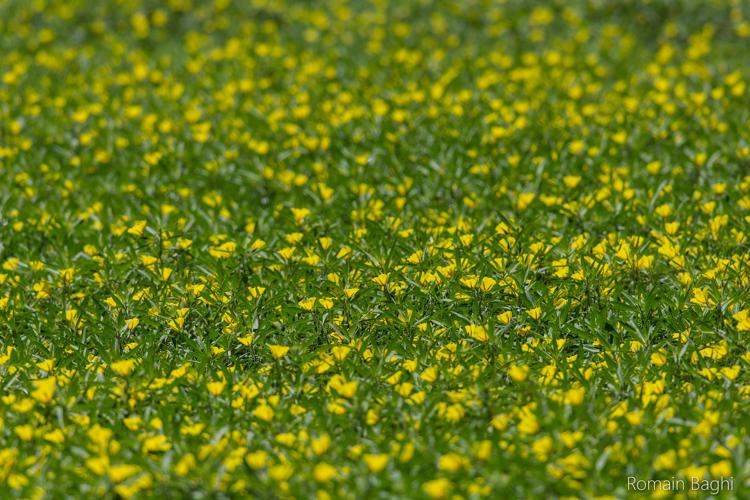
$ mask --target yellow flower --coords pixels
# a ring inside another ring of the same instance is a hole
[[[65,311],[65,317],[66,321],[72,324],[76,322],[78,312],[76,309],[70,308]]]
[[[463,467],[464,463],[463,457],[460,456],[454,453],[449,453],[442,456],[438,460],[438,469],[450,472],[457,472]]]
[[[694,304],[705,306],[712,306],[716,303],[709,294],[708,290],[699,288],[697,288],[692,290],[692,296],[690,302]]]
[[[137,415],[123,419],[123,422],[128,429],[132,431],[137,431],[140,427],[142,423],[142,420],[140,416]]]
[[[290,349],[288,346],[278,345],[267,345],[272,355],[276,359],[280,359],[284,357]]]
[[[512,318],[512,312],[510,311],[505,311],[505,312],[498,314],[497,317],[498,322],[502,324],[502,325],[506,325],[509,324]]]
[[[269,422],[274,418],[274,412],[272,408],[266,404],[260,404],[253,412],[253,416],[262,420]]]
[[[65,435],[61,429],[56,429],[46,434],[42,437],[47,441],[54,444],[62,444],[65,440]]]
[[[277,252],[280,257],[285,260],[290,260],[296,252],[296,248],[294,247],[284,247]]]
[[[541,317],[542,313],[542,311],[540,307],[534,307],[536,308],[529,309],[526,311],[527,313],[532,319],[537,320]]]
[[[43,404],[48,404],[52,399],[54,395],[56,386],[56,377],[47,377],[49,378],[32,381],[35,389],[31,394],[35,400]]]
[[[252,343],[254,339],[254,335],[253,334],[250,334],[237,338],[238,342],[239,342],[243,345],[249,347]]]
[[[112,435],[112,430],[103,427],[97,424],[96,424],[88,430],[87,435],[93,444],[99,449],[105,449],[108,445],[111,439]]]
[[[531,435],[535,434],[539,431],[540,427],[537,419],[535,415],[528,409],[524,409],[521,413],[520,418],[518,425],[518,431],[523,435]]]
[[[439,373],[437,368],[435,366],[426,368],[420,375],[420,378],[428,383],[432,383],[436,381],[438,377]]]
[[[55,365],[55,360],[53,359],[47,359],[43,361],[36,364],[36,365],[39,369],[44,371],[47,372],[51,372],[53,369]]]
[[[23,441],[30,441],[33,437],[34,433],[34,429],[31,425],[26,424],[20,425],[15,427],[14,431],[17,436]]]
[[[554,444],[552,438],[549,436],[544,436],[534,441],[531,447],[533,452],[540,461],[545,461],[548,455],[552,449]]]
[[[667,358],[663,352],[653,352],[650,357],[650,361],[653,365],[658,366],[662,366],[666,363],[667,359]]]
[[[585,394],[585,387],[577,387],[568,390],[565,394],[563,399],[564,403],[575,406],[579,405],[583,402]]]
[[[264,240],[260,239],[255,239],[250,246],[251,251],[257,251],[262,249],[266,246],[266,242]]]
[[[251,469],[257,470],[262,468],[266,466],[268,462],[268,453],[264,451],[260,450],[254,452],[248,453],[245,457],[245,461]]]
[[[136,365],[136,361],[132,359],[128,359],[126,360],[121,360],[113,363],[109,366],[115,373],[123,377],[127,376],[132,373]]]
[[[524,365],[511,365],[508,371],[508,373],[512,380],[519,382],[526,380],[529,371],[529,367]]]
[[[295,222],[298,224],[302,223],[304,220],[311,212],[308,208],[290,208],[293,215]]]
[[[639,425],[642,420],[643,416],[643,412],[639,410],[634,410],[625,414],[626,419],[630,425],[635,426]]]
[[[199,423],[193,424],[187,424],[182,427],[180,431],[181,435],[196,436],[201,434],[205,428],[205,424]]]
[[[494,287],[496,283],[496,280],[490,277],[485,277],[481,279],[479,287],[481,291],[486,293],[491,291]]]
[[[486,330],[483,326],[479,325],[475,325],[466,325],[465,329],[468,335],[472,338],[480,342],[486,342],[489,338]]]
[[[347,346],[334,346],[331,351],[334,359],[339,362],[343,361],[348,355],[351,350],[351,348]]]
[[[423,484],[422,488],[425,493],[430,497],[434,499],[441,499],[445,498],[449,495],[451,488],[451,483],[448,479],[442,478],[431,480]]]
[[[140,220],[127,229],[127,233],[134,236],[142,236],[147,225],[147,220]]]
[[[562,177],[562,179],[565,186],[571,189],[576,187],[579,183],[581,181],[581,177],[579,176],[567,175]]]
[[[209,248],[209,254],[215,258],[220,259],[225,259],[231,257],[235,252],[237,245],[235,242],[228,241],[218,246],[212,247]]]
[[[334,376],[329,383],[328,386],[332,388],[341,396],[345,398],[352,398],[356,393],[358,386],[358,381],[347,381],[340,376]]]
[[[307,298],[309,299],[304,299],[299,301],[298,304],[303,310],[307,311],[311,311],[313,308],[316,302],[316,298]]]
[[[318,300],[318,301],[324,309],[329,310],[333,307],[334,303],[334,301],[330,299],[326,298],[322,298]]]
[[[148,438],[144,441],[143,445],[143,449],[144,453],[160,452],[164,452],[171,449],[171,445],[164,434],[158,434]]]
[[[73,281],[75,274],[75,269],[73,268],[66,268],[61,270],[60,271],[60,278],[63,283],[70,283]]]
[[[115,483],[119,483],[138,473],[141,468],[135,465],[127,464],[123,464],[121,465],[115,465],[109,468],[108,475]]]
[[[736,329],[740,332],[750,332],[750,310],[746,309],[738,312],[731,317],[737,322]]]
[[[518,210],[522,211],[526,209],[533,201],[536,197],[536,194],[532,192],[524,192],[518,194],[516,205]]]
[[[324,462],[316,465],[313,470],[313,475],[314,479],[318,482],[324,483],[329,481],[334,478],[337,474],[336,468],[329,464]]]
[[[216,381],[207,384],[207,388],[208,392],[214,396],[219,396],[224,390],[226,385],[226,381]]]
[[[634,267],[639,270],[644,270],[648,269],[652,266],[654,259],[654,255],[646,255],[638,258],[634,263]]]
[[[88,469],[98,476],[103,476],[106,472],[109,466],[109,461],[108,457],[104,456],[94,456],[86,460],[85,464]]]
[[[388,455],[384,454],[366,454],[362,457],[364,461],[371,472],[378,473],[384,469],[388,462]]]
[[[583,438],[583,432],[579,431],[573,432],[567,431],[563,431],[565,432],[561,432],[559,436],[561,441],[567,448],[571,448]]]
[[[269,468],[268,474],[271,479],[276,482],[280,482],[287,481],[294,473],[294,469],[292,465],[288,463],[283,463]]]
[[[372,281],[378,285],[382,287],[386,286],[387,282],[388,282],[389,276],[388,274],[379,274],[379,275],[375,277]]]
[[[326,452],[329,448],[331,444],[331,440],[329,434],[324,434],[318,438],[312,440],[310,444],[312,450],[314,454],[319,456]]]
[[[732,462],[729,460],[722,460],[713,464],[709,467],[710,473],[712,478],[724,478],[732,476]]]
[[[3,269],[7,271],[13,271],[18,267],[21,262],[18,258],[13,257],[8,259],[3,263]]]
[[[459,240],[463,246],[469,246],[472,242],[474,239],[474,235],[472,234],[464,234],[459,237]]]
[[[329,237],[320,237],[318,241],[321,247],[324,251],[329,249],[334,241]]]

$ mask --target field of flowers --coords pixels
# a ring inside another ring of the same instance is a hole
[[[733,480],[718,496],[747,499],[750,487],[750,5],[745,0],[400,0],[69,0],[0,0],[0,498],[608,498],[670,496],[678,479],[688,486],[678,497],[706,497],[717,480]],[[636,491],[628,477],[645,482],[649,491]]]

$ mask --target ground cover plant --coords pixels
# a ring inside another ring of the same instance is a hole
[[[734,481],[717,496],[747,498],[749,482],[750,247],[750,6],[741,0],[390,1],[1,0],[0,13],[0,498],[539,498],[706,497],[711,491],[671,491],[669,480]],[[635,491],[627,478],[650,481],[648,491]]]

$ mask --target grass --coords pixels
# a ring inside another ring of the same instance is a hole
[[[740,1],[414,1],[7,1],[0,2],[0,417],[0,496],[4,498],[74,497],[137,498],[577,498],[706,497],[712,492],[691,487],[731,477],[733,486],[713,495],[744,499],[749,490],[750,243],[749,51],[750,10]],[[679,491],[634,491],[627,480],[685,480],[687,488]]]

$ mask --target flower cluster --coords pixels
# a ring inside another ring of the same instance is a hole
[[[199,497],[402,498],[621,497],[627,495],[627,479],[733,478],[738,496],[750,486],[750,135],[750,6],[740,0],[706,2],[562,0],[449,1],[137,0],[0,1],[0,486],[9,497]]]

